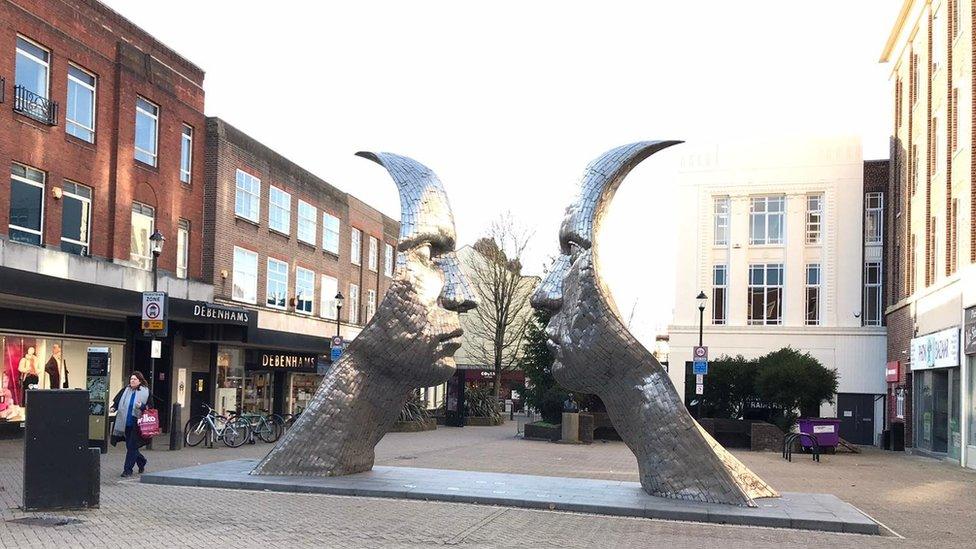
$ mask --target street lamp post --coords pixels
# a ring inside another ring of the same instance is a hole
[[[149,238],[152,258],[153,291],[158,292],[158,259],[162,252],[165,237],[156,229]],[[152,340],[151,338],[150,351],[150,381],[149,386],[150,394],[154,395],[155,373],[155,358],[152,351]],[[149,447],[152,450],[152,441],[150,438]]]
[[[336,327],[336,336],[340,336],[340,322],[341,310],[343,306],[344,297],[340,292],[336,294],[335,299],[337,308]]]
[[[696,299],[698,303],[699,315],[699,339],[698,346],[703,347],[703,317],[707,299],[706,294],[701,290]],[[698,407],[698,418],[702,419],[702,401],[704,398],[704,394],[700,395],[697,395]],[[696,384],[697,386],[697,379]]]

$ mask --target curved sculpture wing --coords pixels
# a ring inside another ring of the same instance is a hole
[[[601,397],[618,432],[637,457],[642,486],[650,495],[753,506],[753,498],[777,496],[776,492],[717,443],[689,414],[662,366],[630,333],[620,318],[610,293],[600,277],[596,243],[603,217],[615,192],[628,173],[640,162],[656,152],[681,142],[677,141],[644,141],[618,147],[603,154],[587,166],[574,201],[567,209],[559,234],[562,254],[532,298],[532,306],[552,311],[553,315],[547,327],[547,334],[557,359],[552,371],[560,384],[573,390],[589,392]]]

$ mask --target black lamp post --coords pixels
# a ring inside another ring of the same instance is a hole
[[[335,299],[337,308],[336,327],[336,336],[340,336],[340,324],[341,310],[343,306],[344,297],[340,292],[336,294]]]
[[[697,297],[698,307],[700,313],[699,324],[699,346],[703,346],[703,316],[706,304],[707,297],[703,291],[700,291]]]

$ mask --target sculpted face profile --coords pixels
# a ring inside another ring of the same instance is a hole
[[[581,181],[578,197],[567,209],[559,234],[560,254],[551,271],[532,297],[533,308],[549,310],[553,314],[546,329],[549,345],[555,356],[553,375],[562,386],[570,390],[598,395],[605,405],[614,427],[637,458],[641,486],[649,495],[706,502],[753,506],[755,497],[777,497],[777,493],[714,440],[689,414],[663,367],[630,333],[622,321],[612,297],[599,276],[597,238],[602,219],[620,183],[635,166],[654,153],[680,142],[674,141],[647,141],[622,146],[606,152],[587,167]]]
[[[251,474],[329,476],[345,475],[370,470],[374,462],[374,447],[392,426],[412,390],[445,383],[455,371],[454,354],[460,345],[461,329],[458,314],[476,307],[475,298],[454,254],[456,237],[453,215],[441,182],[431,170],[412,159],[388,153],[359,152],[359,156],[372,160],[386,168],[398,186],[401,205],[401,225],[395,274],[389,289],[370,322],[350,344],[325,377],[309,404],[294,425]]]

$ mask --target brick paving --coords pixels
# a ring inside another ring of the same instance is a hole
[[[802,456],[789,464],[773,453],[736,452],[737,456],[779,489],[786,491],[830,492],[855,505],[908,539],[862,536],[620,518],[449,503],[152,486],[118,478],[123,453],[119,447],[103,457],[100,510],[34,514],[19,511],[22,481],[22,442],[0,440],[0,547],[92,547],[138,543],[154,547],[425,547],[436,545],[475,547],[561,546],[566,547],[695,547],[710,546],[758,548],[792,546],[868,547],[973,546],[976,533],[973,511],[976,507],[976,473],[935,460],[869,450],[862,454],[825,456],[819,465]],[[377,464],[629,480],[637,480],[636,461],[621,442],[576,446],[514,439],[514,423],[491,428],[439,429],[433,432],[389,434],[377,448]],[[220,460],[262,456],[270,447],[260,444],[236,449],[187,449],[176,452],[158,450],[147,453],[150,469],[161,470]],[[60,526],[31,526],[13,523],[8,519],[37,515],[79,518],[81,522]]]

